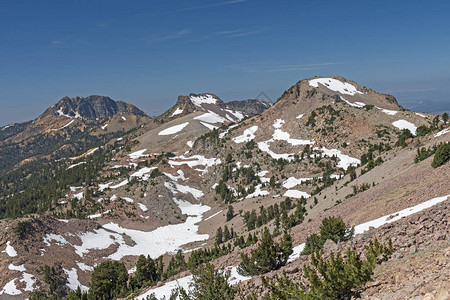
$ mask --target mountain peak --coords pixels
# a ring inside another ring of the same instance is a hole
[[[302,98],[303,99],[320,101],[321,100],[330,99],[331,101],[340,100],[352,103],[361,103],[361,105],[371,105],[385,109],[393,109],[398,110],[402,108],[397,101],[392,95],[384,94],[372,90],[360,85],[355,82],[338,75],[333,75],[322,77],[317,76],[302,80],[298,82],[282,94],[279,100],[290,99],[290,100]]]
[[[73,118],[93,119],[102,119],[120,113],[127,113],[144,117],[148,116],[142,111],[133,105],[120,101],[112,100],[110,97],[97,95],[92,95],[87,97],[70,97],[66,96],[62,98],[54,105],[45,111],[42,116],[57,116]]]

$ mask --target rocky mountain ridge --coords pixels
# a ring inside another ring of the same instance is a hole
[[[51,107],[44,112],[38,119],[44,118],[50,115],[63,117],[88,119],[93,120],[97,120],[107,118],[119,113],[130,114],[142,117],[148,117],[145,113],[133,105],[127,103],[122,101],[115,101],[110,98],[105,96],[92,95],[87,97],[64,97]]]

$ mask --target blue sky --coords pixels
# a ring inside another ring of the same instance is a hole
[[[173,105],[180,94],[207,92],[215,93],[225,101],[252,98],[263,92],[274,100],[298,80],[318,75],[338,74],[378,91],[392,94],[407,108],[426,112],[450,110],[450,4],[446,1],[268,1],[261,0],[185,1],[154,0],[150,1],[94,0],[84,1],[0,1],[0,125],[32,119],[64,96],[87,96],[93,94],[105,95],[135,104],[150,115],[157,115]]]

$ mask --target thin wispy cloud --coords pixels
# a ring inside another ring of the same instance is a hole
[[[323,62],[325,63],[305,64],[263,64],[265,63],[259,64],[239,64],[228,66],[232,68],[240,70],[244,72],[255,73],[285,72],[304,70],[312,70],[324,68],[336,65],[343,64],[336,62]]]
[[[265,30],[262,29],[260,30],[247,31],[241,30],[236,30],[238,31],[228,33],[227,36],[231,38],[238,37],[240,37],[247,36],[264,32]]]
[[[171,40],[178,39],[182,38],[190,34],[191,34],[192,31],[187,29],[183,29],[178,31],[166,33],[158,34],[152,34],[148,36],[143,38],[144,41],[151,42],[158,42]]]
[[[200,10],[204,9],[217,7],[235,4],[245,2],[248,0],[231,0],[229,1],[225,1],[217,3],[197,6],[188,7],[177,9],[164,11],[156,12],[147,12],[138,14],[135,16],[155,16],[173,14],[190,11]]]
[[[215,32],[190,40],[190,42],[197,42],[206,40],[220,37],[225,38],[235,38],[247,36],[255,34],[263,33],[263,32],[267,31],[267,28],[263,28],[256,30],[242,29],[224,30]]]

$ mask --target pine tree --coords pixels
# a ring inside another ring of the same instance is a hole
[[[449,117],[448,113],[444,113],[442,116],[442,120],[443,120],[446,125],[449,119]]]
[[[227,225],[225,225],[224,228],[223,234],[223,238],[224,242],[225,242],[231,239],[230,231],[229,230]]]
[[[220,244],[223,243],[223,232],[221,227],[219,227],[216,232],[216,244]]]
[[[226,216],[226,220],[229,221],[234,217],[234,210],[232,205],[230,205],[229,204],[228,209]]]

